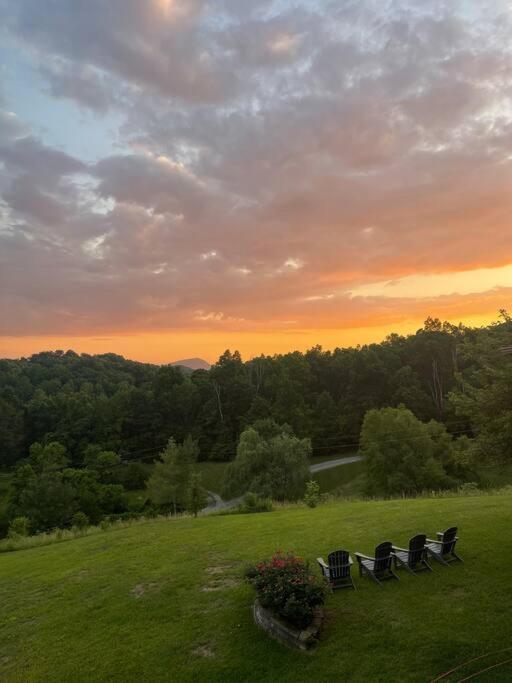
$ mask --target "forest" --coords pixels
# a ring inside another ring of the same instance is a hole
[[[97,495],[106,499],[99,513],[117,511],[123,488],[137,488],[144,479],[140,464],[153,462],[172,438],[178,443],[193,439],[199,460],[232,461],[235,457],[240,436],[252,424],[270,419],[289,428],[298,439],[309,439],[313,456],[357,451],[365,415],[373,409],[404,407],[421,422],[437,421],[453,441],[463,440],[473,462],[504,463],[512,459],[512,356],[505,352],[512,341],[512,318],[502,310],[497,321],[487,327],[473,328],[428,318],[421,329],[409,336],[390,334],[382,343],[325,351],[318,346],[306,351],[243,360],[238,352],[226,351],[209,370],[186,371],[179,367],[135,362],[114,354],[90,355],[68,351],[42,352],[28,358],[0,360],[0,472],[15,472],[19,486],[23,486],[23,467],[30,461],[34,475],[45,459],[71,471],[75,487],[94,471],[97,486],[105,487]],[[126,465],[121,476],[114,471],[121,462]]]

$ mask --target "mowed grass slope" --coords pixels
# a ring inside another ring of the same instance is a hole
[[[0,681],[426,681],[466,660],[511,647],[512,568],[512,495],[398,501],[333,503],[312,510],[301,507],[282,509],[267,514],[219,516],[151,522],[40,548],[0,555]],[[243,567],[279,549],[290,549],[312,561],[338,547],[370,553],[377,542],[389,539],[403,546],[415,532],[433,533],[453,524],[460,526],[460,551],[466,563],[445,568],[435,564],[435,572],[414,577],[401,573],[401,582],[389,582],[380,587],[356,576],[357,591],[340,591],[328,597],[322,640],[312,655],[286,650],[254,625],[251,612],[253,590],[241,580]],[[469,665],[453,681],[512,655],[512,650]],[[478,681],[511,681],[511,664],[482,675]]]

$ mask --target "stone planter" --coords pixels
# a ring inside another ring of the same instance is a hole
[[[308,650],[316,644],[321,625],[323,618],[323,610],[319,607],[315,608],[315,613],[312,623],[306,628],[301,630],[291,625],[283,619],[261,605],[256,598],[253,608],[253,615],[256,624],[262,628],[270,635],[286,646],[301,650]]]

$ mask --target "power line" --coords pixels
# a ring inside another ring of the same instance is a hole
[[[72,469],[82,471],[88,470],[94,472],[98,472],[115,469],[133,463],[142,462],[145,460],[153,458],[153,453],[140,458],[122,459],[116,463],[103,465],[91,468],[86,466],[74,467],[68,466],[62,467],[50,468],[46,471],[56,472],[63,471],[67,469]],[[408,442],[412,440],[422,440],[426,435],[419,435],[417,436],[409,436],[401,438],[380,439],[379,443],[389,444],[390,443],[401,443]],[[359,448],[361,444],[360,440],[356,442],[337,444],[323,447],[328,449],[351,448]],[[450,436],[462,435],[469,433],[474,433],[475,429],[466,429],[446,433]],[[152,449],[144,449],[155,451],[160,450],[162,447],[156,447]],[[322,447],[316,447],[319,449]]]
[[[338,444],[334,444],[330,446],[316,447],[312,450],[316,450],[322,448],[338,448],[359,447],[361,442],[359,441],[350,443]],[[386,443],[403,442],[416,439],[420,439],[424,438],[424,434],[419,436],[413,436],[400,439],[379,439],[379,443]],[[473,428],[469,428],[467,429],[454,431],[452,432],[447,432],[447,436],[453,436],[468,433],[474,433],[476,430]]]

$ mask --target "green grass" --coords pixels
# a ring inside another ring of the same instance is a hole
[[[511,646],[512,593],[510,589],[512,494],[395,501],[331,503],[312,510],[300,507],[282,508],[267,514],[157,520],[100,533],[58,544],[0,555],[0,680],[5,681],[250,681],[428,681],[457,664]],[[433,574],[403,577],[380,587],[356,577],[357,591],[342,591],[327,597],[325,626],[317,650],[311,655],[288,651],[255,627],[251,613],[253,590],[240,580],[244,565],[269,555],[278,548],[293,550],[311,560],[341,546],[370,553],[377,542],[388,539],[403,545],[412,534],[423,530],[431,534],[451,524],[459,525],[460,551],[466,564],[446,568],[437,565]],[[510,681],[512,672],[510,665],[481,676],[478,681]],[[464,667],[465,676],[511,655],[511,651]]]
[[[480,486],[483,488],[489,487],[490,488],[498,488],[512,483],[512,464],[502,464],[504,465],[481,466],[477,471],[480,478]]]
[[[203,487],[220,495],[222,494],[223,482],[226,469],[229,463],[225,462],[203,461],[197,463],[197,468],[201,476],[201,483]]]

